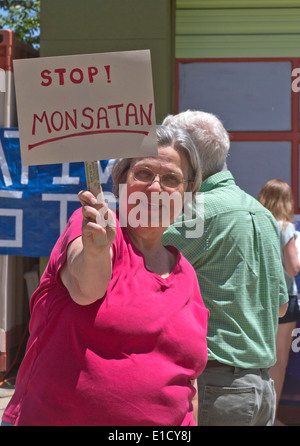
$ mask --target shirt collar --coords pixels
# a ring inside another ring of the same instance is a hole
[[[206,192],[211,190],[217,187],[222,187],[226,185],[233,184],[235,184],[234,178],[229,170],[225,170],[227,171],[222,171],[212,175],[205,179],[202,184],[199,191],[202,192]]]

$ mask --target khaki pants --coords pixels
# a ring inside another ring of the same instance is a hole
[[[276,406],[276,398],[273,381],[270,377],[268,369],[243,369],[234,367],[224,366],[225,367],[211,368],[206,369],[198,379],[198,397],[199,401],[198,412],[198,426],[271,426],[274,422]]]

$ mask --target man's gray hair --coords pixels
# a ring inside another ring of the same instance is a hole
[[[175,115],[169,115],[163,120],[163,125],[170,125],[182,128],[188,131],[197,147],[201,162],[203,178],[206,178],[222,170],[226,169],[226,160],[230,145],[230,138],[221,121],[213,114],[201,111],[196,111],[188,110]]]
[[[193,182],[193,187],[190,189],[190,182],[188,190],[194,194],[198,192],[202,182],[202,172],[200,158],[196,147],[190,135],[184,129],[171,126],[166,126],[158,125],[156,128],[157,143],[159,147],[165,147],[170,146],[179,152],[185,154],[189,167],[188,171],[189,177],[189,181]],[[119,184],[125,184],[127,180],[127,175],[133,161],[140,158],[126,158],[116,160],[112,170],[113,189],[112,190],[115,195],[118,196],[119,188]]]

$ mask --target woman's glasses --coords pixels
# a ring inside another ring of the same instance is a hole
[[[146,167],[140,166],[136,166],[131,168],[134,178],[138,181],[149,185],[153,183],[158,176],[159,180],[162,187],[172,189],[177,189],[180,185],[189,181],[190,180],[185,180],[178,174],[170,172],[170,173],[160,175],[160,174],[155,173],[150,169]]]

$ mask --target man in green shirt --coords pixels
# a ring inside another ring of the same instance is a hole
[[[196,218],[204,220],[203,234],[194,239],[191,230],[193,217],[186,219],[184,225],[171,225],[163,235],[163,244],[176,246],[195,268],[204,302],[210,313],[207,338],[208,346],[208,360],[206,369],[198,379],[199,410],[198,415],[200,425],[272,425],[274,421],[276,402],[276,397],[273,384],[267,369],[276,362],[276,349],[275,345],[278,317],[284,315],[287,307],[288,296],[282,267],[277,223],[270,212],[236,185],[233,177],[226,167],[226,159],[230,144],[229,137],[221,122],[212,114],[201,112],[186,111],[175,116],[169,116],[164,120],[163,125],[173,125],[184,128],[190,133],[198,150],[202,165],[203,181],[194,208]],[[194,226],[199,228],[201,224],[194,219]],[[204,203],[204,214],[198,211]]]

